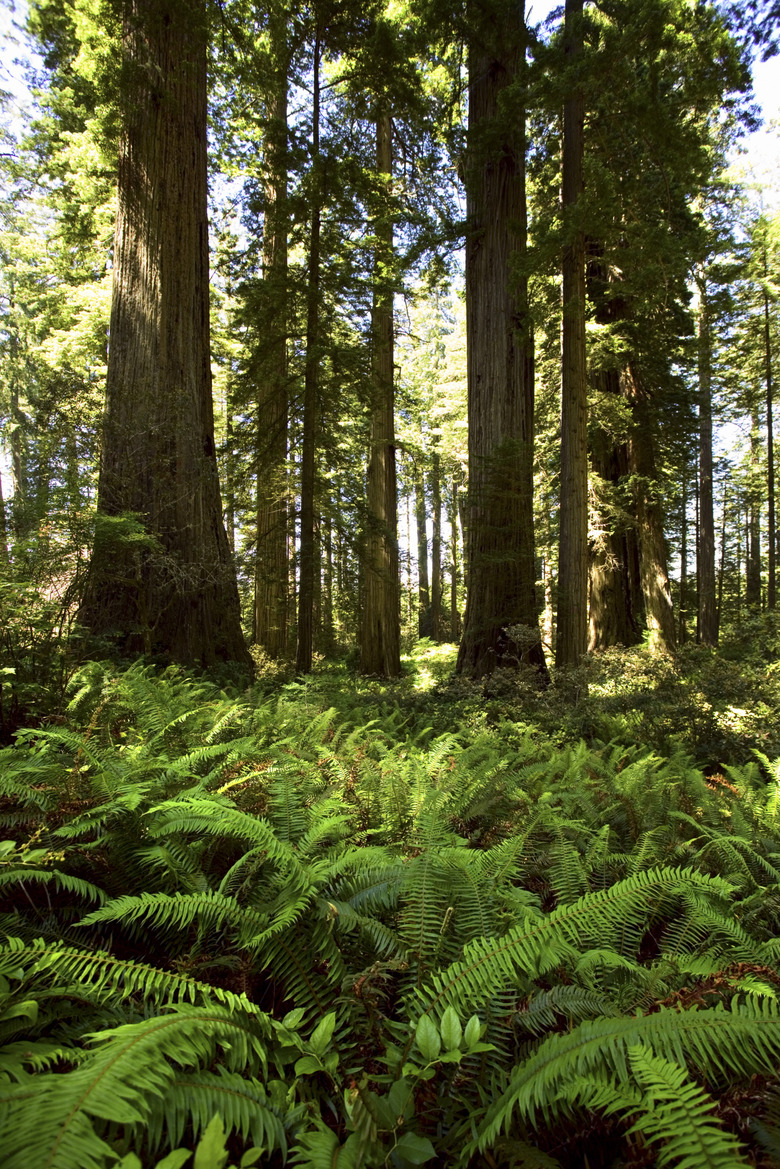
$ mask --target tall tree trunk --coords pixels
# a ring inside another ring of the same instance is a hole
[[[226,531],[231,556],[235,556],[235,528],[236,520],[233,433],[231,410],[229,395],[226,395],[225,408],[226,419],[225,434],[224,477],[224,507]]]
[[[320,33],[318,28],[315,38],[313,66],[312,153],[313,184],[307,288],[306,356],[304,386],[300,508],[300,561],[298,611],[298,636],[296,666],[298,673],[308,673],[312,669],[314,586],[315,562],[315,482],[316,420],[319,376],[320,242],[322,183],[320,152],[320,62],[321,52]]]
[[[533,332],[528,302],[528,281],[522,265],[527,251],[527,220],[524,115],[516,106],[509,117],[502,110],[503,93],[524,77],[526,34],[521,11],[504,8],[487,15],[470,49],[466,272],[469,447],[469,518],[467,526],[468,588],[464,629],[457,662],[458,671],[474,678],[490,675],[496,667],[530,661],[546,674],[536,605],[533,496],[534,390]]]
[[[376,245],[374,259],[372,315],[372,392],[370,449],[367,480],[368,526],[365,555],[365,596],[362,610],[361,671],[391,678],[400,675],[400,612],[394,410],[394,370],[393,288],[388,276],[393,256],[393,221],[387,205],[378,212],[374,226]],[[389,114],[382,114],[376,120],[376,162],[378,175],[389,196],[392,172],[392,124]]]
[[[18,365],[18,340],[15,323],[9,331],[10,413],[11,420],[10,437],[11,469],[13,488],[11,509],[12,527],[15,538],[20,539],[25,535],[27,526],[26,517],[28,498],[26,433],[27,429],[27,420],[21,408],[19,396]],[[13,274],[10,279],[10,308],[12,317],[15,308]]]
[[[407,489],[406,494],[406,578],[407,610],[406,622],[410,636],[413,626],[414,600],[413,596],[412,553],[411,491]]]
[[[453,641],[457,641],[461,635],[461,625],[458,607],[459,557],[458,542],[458,504],[459,488],[457,479],[452,479],[450,505],[448,517],[450,525],[450,547],[451,569],[450,587],[451,637]]]
[[[632,425],[629,444],[629,471],[634,487],[634,500],[639,546],[639,559],[646,625],[649,632],[651,648],[671,652],[676,648],[676,634],[668,569],[660,489],[655,458],[655,424],[649,406],[648,396],[635,369],[629,364],[623,376],[625,394],[632,406]]]
[[[766,244],[763,255],[765,284],[763,289],[765,368],[767,441],[767,488],[768,510],[768,535],[767,539],[768,561],[767,608],[774,611],[776,605],[776,564],[777,536],[775,518],[775,479],[774,456],[773,411],[773,368],[771,342],[769,296],[766,286],[768,278],[768,268]]]
[[[699,279],[700,300],[698,350],[699,400],[699,532],[697,570],[698,588],[698,640],[704,645],[717,646],[717,626],[715,558],[714,506],[713,502],[712,407],[711,332],[705,279]]]
[[[431,620],[433,640],[439,643],[442,639],[442,558],[441,521],[442,515],[440,469],[440,457],[438,452],[436,439],[434,439],[432,454],[431,479],[432,501],[431,590]]]
[[[266,184],[263,241],[263,280],[266,310],[258,372],[255,595],[254,600],[254,639],[273,660],[284,656],[287,646],[289,575],[288,540],[288,388],[287,349],[288,315],[288,225],[287,186],[289,50],[286,9],[274,12],[270,19],[273,80],[267,103],[268,123],[265,141]]]
[[[687,514],[688,504],[688,464],[686,456],[683,462],[682,474],[681,507],[681,540],[680,563],[680,591],[678,621],[678,641],[681,646],[687,641],[688,593],[688,518]]]
[[[614,495],[620,485],[626,482],[629,471],[629,448],[625,441],[617,442],[611,434],[599,427],[594,432],[591,447],[591,464],[593,471],[601,482],[604,495],[597,506],[597,533],[593,540],[590,559],[589,650],[594,651],[617,645],[631,646],[641,642],[644,622],[644,603],[641,586],[638,533],[635,526],[615,502]],[[620,395],[620,380],[616,370],[605,370],[599,374],[598,382],[602,393]]]
[[[0,469],[0,569],[4,569],[8,567],[10,560],[8,534],[8,525],[6,513],[6,507],[3,493],[2,482],[2,469]]]
[[[723,617],[723,599],[726,557],[728,487],[724,479],[721,523],[720,544],[720,558],[717,587],[717,623],[719,631]]]
[[[432,632],[431,625],[427,525],[427,515],[424,474],[422,467],[422,457],[420,454],[415,466],[415,510],[418,559],[418,637],[431,637]]]
[[[238,591],[222,516],[215,446],[210,363],[207,186],[206,27],[205,5],[186,6],[176,0],[128,0],[124,12],[123,49],[127,87],[123,100],[109,359],[99,487],[99,511],[95,541],[79,620],[88,631],[114,641],[122,652],[151,651],[180,662],[208,665],[219,659],[251,663],[241,632]],[[128,512],[143,524],[147,537],[128,539]]]
[[[564,104],[562,199],[566,238],[563,256],[562,397],[561,434],[561,491],[556,665],[560,668],[576,665],[587,650],[588,582],[587,396],[585,320],[586,297],[584,232],[576,222],[576,214],[584,189],[584,93],[574,74],[583,50],[582,16],[584,0],[565,0],[564,55],[573,80],[568,81],[569,91]]]
[[[748,516],[749,536],[747,550],[746,579],[746,602],[748,607],[757,611],[761,604],[761,568],[760,513],[761,509],[759,484],[761,475],[760,424],[758,405],[754,404],[751,409],[750,470]]]
[[[334,591],[333,521],[330,512],[324,522],[324,554],[322,596],[322,635],[323,651],[326,656],[332,655],[335,650]]]

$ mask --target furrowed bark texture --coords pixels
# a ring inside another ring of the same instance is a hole
[[[365,553],[365,589],[362,614],[361,671],[392,678],[400,674],[400,594],[397,526],[397,502],[394,417],[394,376],[393,291],[386,274],[392,261],[393,223],[389,215],[380,213],[374,225],[376,241],[372,314],[372,393],[370,450],[367,477],[368,524]],[[392,168],[392,131],[390,115],[381,115],[376,121],[376,165],[382,182],[390,184]]]
[[[597,508],[596,520],[599,529],[594,539],[590,558],[589,650],[594,651],[617,645],[629,646],[641,643],[644,615],[639,556],[639,544],[635,527],[629,516],[621,517],[616,506]],[[606,486],[616,492],[629,474],[628,448],[626,442],[617,442],[605,431],[599,428],[593,434],[590,465]],[[619,379],[616,371],[605,371],[600,377],[605,391],[619,394]]]
[[[267,294],[267,332],[259,357],[257,504],[254,616],[254,639],[274,660],[283,656],[287,647],[289,573],[287,453],[288,431],[287,311],[288,252],[287,169],[288,59],[286,17],[283,13],[272,21],[272,52],[276,65],[273,88],[268,101],[269,125],[265,143],[267,171],[266,200],[263,242],[263,281]]]
[[[562,349],[561,481],[558,599],[556,661],[558,668],[577,665],[587,648],[588,598],[588,559],[587,402],[585,319],[586,290],[585,235],[575,216],[584,188],[584,132],[585,106],[582,88],[573,79],[564,106],[563,125],[562,202],[567,242],[564,248],[562,265],[563,303]],[[568,67],[574,66],[582,52],[581,22],[584,0],[565,0],[564,51]]]
[[[513,269],[526,252],[525,132],[523,110],[502,110],[502,96],[524,66],[525,30],[518,12],[506,11],[482,29],[482,43],[472,48],[469,66],[469,170],[467,190],[469,228],[466,253],[469,451],[469,505],[466,529],[468,576],[467,604],[457,670],[474,678],[490,675],[496,667],[526,660],[545,670],[536,605],[533,512],[534,368],[532,327],[528,310],[527,278]]]
[[[314,604],[315,600],[315,484],[319,374],[319,320],[321,265],[320,250],[322,183],[320,151],[320,75],[321,45],[319,29],[315,38],[313,70],[312,147],[312,165],[314,169],[313,197],[311,211],[307,292],[306,357],[304,380],[300,505],[300,571],[298,597],[298,635],[296,655],[296,670],[303,675],[311,671],[313,659]]]
[[[670,652],[676,648],[676,634],[670,584],[667,567],[667,558],[660,490],[655,457],[655,426],[646,390],[636,370],[629,364],[622,375],[623,391],[632,408],[632,427],[629,442],[629,472],[634,488],[634,501],[639,549],[639,563],[646,622],[651,648]]]
[[[157,652],[179,662],[208,665],[219,659],[250,663],[241,631],[238,592],[222,516],[214,441],[210,361],[206,138],[206,36],[204,14],[178,4],[134,0],[126,7],[123,43],[126,83],[120,155],[109,360],[99,488],[99,520],[80,621],[90,632],[112,639],[123,652]],[[129,542],[109,520],[133,512],[149,534],[143,539]]]

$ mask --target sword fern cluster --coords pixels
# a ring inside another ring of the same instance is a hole
[[[767,759],[708,781],[683,754],[670,759],[616,745],[557,747],[515,724],[435,735],[404,710],[320,701],[316,689],[289,687],[259,702],[232,700],[207,683],[136,667],[120,675],[92,665],[76,678],[65,722],[26,732],[0,758],[0,930],[0,1135],[8,1169],[164,1166],[215,1163],[366,1166],[438,1164],[579,1165],[586,1148],[636,1164],[735,1166],[780,1157],[780,1111],[776,1075],[780,1057],[780,816],[777,775]]]

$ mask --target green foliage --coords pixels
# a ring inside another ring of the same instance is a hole
[[[711,784],[681,753],[670,759],[619,744],[558,746],[536,728],[482,722],[435,734],[426,723],[412,675],[404,685],[408,705],[380,705],[378,682],[336,692],[334,677],[235,701],[208,682],[139,665],[120,673],[91,663],[72,677],[62,723],[24,732],[1,756],[0,807],[6,840],[0,847],[0,1131],[10,1166],[145,1166],[282,1164],[399,1167],[439,1161],[464,1166],[484,1151],[519,1164],[578,1166],[591,1144],[652,1149],[658,1164],[746,1164],[746,1133],[764,1145],[773,1140],[773,1109],[746,1091],[752,1076],[773,1082],[780,1051],[780,829],[777,789],[754,764],[729,767],[726,780]],[[745,1084],[746,1121],[734,1132],[724,1099],[734,1084]]]

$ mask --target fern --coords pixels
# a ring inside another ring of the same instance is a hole
[[[773,1001],[760,1000],[734,1001],[729,1009],[679,1011],[664,1009],[650,1015],[625,1018],[587,1020],[566,1034],[549,1036],[525,1063],[514,1070],[509,1086],[489,1109],[480,1131],[480,1148],[488,1147],[502,1128],[507,1128],[515,1112],[534,1124],[540,1114],[548,1123],[556,1111],[568,1112],[569,1105],[560,1088],[574,1077],[626,1076],[628,1049],[639,1044],[682,1069],[689,1062],[712,1079],[751,1075],[759,1069],[772,1070],[780,1054],[780,1011]]]
[[[48,1169],[102,1169],[113,1152],[100,1133],[105,1122],[127,1126],[148,1123],[154,1099],[169,1097],[175,1080],[175,1066],[208,1067],[218,1048],[229,1072],[268,1066],[267,1039],[272,1029],[258,1012],[229,1012],[218,1006],[200,1007],[178,1004],[166,1013],[143,1022],[126,1025],[95,1035],[96,1049],[73,1070],[61,1075],[38,1075],[31,1081],[0,1089],[0,1133],[8,1169],[23,1169],[32,1162]]]

